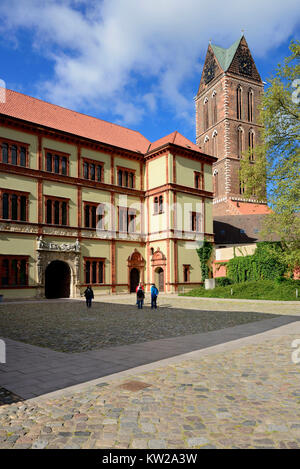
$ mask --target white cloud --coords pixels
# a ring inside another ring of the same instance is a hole
[[[2,0],[0,7],[2,22],[1,31],[9,30],[12,39],[16,39],[19,27],[34,33],[34,47],[54,61],[54,76],[49,80],[39,84],[40,94],[50,101],[79,110],[90,107],[104,111],[110,109],[112,116],[120,122],[130,125],[144,118],[147,112],[155,113],[159,108],[159,103],[167,104],[180,117],[189,119],[193,105],[182,92],[184,82],[199,73],[199,60],[203,58],[210,38],[217,44],[227,47],[237,39],[243,27],[246,31],[246,38],[255,56],[262,56],[293,34],[299,19],[298,1],[294,0],[253,0],[249,2],[238,2],[234,0],[208,2],[200,0],[97,0]],[[196,92],[198,83],[194,83]]]

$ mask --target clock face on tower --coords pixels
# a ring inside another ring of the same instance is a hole
[[[214,59],[212,58],[209,60],[208,60],[204,69],[204,78],[205,84],[208,84],[215,76],[215,72],[216,64]]]
[[[243,53],[239,55],[239,71],[241,74],[251,76],[252,74],[252,61],[250,55],[247,53]]]

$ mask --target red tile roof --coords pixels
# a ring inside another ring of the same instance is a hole
[[[255,215],[264,214],[269,214],[271,213],[271,209],[265,204],[254,203],[240,202],[235,202],[231,201],[232,204],[237,208],[240,215],[246,215],[257,214]]]
[[[152,143],[148,149],[148,153],[153,151],[153,150],[157,149],[166,144],[169,143],[178,145],[188,149],[202,153],[200,149],[196,145],[181,134],[177,131],[174,132]]]
[[[150,141],[138,132],[97,118],[86,115],[28,96],[11,90],[6,90],[6,103],[0,103],[0,113],[12,117],[75,135],[130,150],[145,153],[149,147]]]
[[[139,132],[93,117],[46,102],[12,90],[6,89],[6,103],[0,103],[0,114],[71,134],[128,150],[146,154],[168,143],[172,143],[197,152],[202,153],[200,149],[192,142],[176,131],[152,143]]]

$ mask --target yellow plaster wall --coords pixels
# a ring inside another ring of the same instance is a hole
[[[16,235],[8,233],[1,233],[0,238],[0,251],[1,255],[22,255],[29,256],[29,268],[28,272],[29,276],[29,285],[34,285],[36,280],[36,267],[35,263],[36,249],[36,239],[34,236],[25,234],[21,235]],[[7,289],[3,289],[4,291],[9,290]],[[18,291],[15,288],[14,291]]]
[[[213,191],[213,185],[212,170],[212,166],[207,164],[204,164],[204,190],[211,192]]]
[[[205,233],[212,234],[213,234],[213,222],[212,205],[213,207],[212,199],[205,199]]]
[[[194,171],[201,171],[201,161],[186,158],[176,155],[176,183],[180,185],[194,188]]]
[[[173,171],[173,158],[174,158],[172,154],[170,153],[169,152],[168,159],[168,179],[167,183],[171,183],[174,182],[173,179],[174,178]]]
[[[256,249],[256,244],[249,244],[247,245],[241,245],[234,247],[221,248],[217,248],[215,252],[215,257],[216,261],[228,260],[234,257],[235,256],[243,256],[250,255],[254,254],[254,253]]]
[[[162,186],[162,185],[166,184],[166,157],[164,154],[163,156],[156,158],[152,160],[149,160],[148,167],[148,177],[149,189]]]
[[[37,289],[35,288],[23,288],[19,287],[21,288],[14,288],[0,289],[0,294],[4,296],[4,301],[7,299],[22,299],[26,298],[30,299],[36,297]]]
[[[38,160],[37,156],[38,148],[38,137],[34,135],[28,133],[22,132],[2,126],[0,126],[0,136],[7,139],[16,141],[22,143],[26,143],[30,145],[29,150],[29,167],[33,169],[37,169],[38,165]]]
[[[194,243],[194,248],[190,249],[192,247],[192,243],[186,243],[182,241],[178,241],[178,278],[179,283],[184,282],[183,269],[183,265],[190,264],[190,282],[201,282],[201,274],[200,263],[198,255],[196,250],[198,246],[197,243]],[[186,247],[189,246],[189,249]]]
[[[43,138],[42,142],[43,152],[43,159],[42,166],[46,171],[45,162],[45,157],[46,153],[45,149],[50,150],[61,152],[69,154],[69,176],[74,177],[78,177],[77,160],[77,146],[69,144],[55,140],[52,140],[47,138]]]
[[[85,202],[103,203],[106,204],[110,203],[111,201],[110,193],[106,191],[103,191],[96,189],[82,187],[82,201]]]
[[[32,223],[37,223],[37,207],[38,203],[37,196],[37,184],[36,180],[26,177],[8,174],[6,173],[0,173],[0,187],[6,189],[28,192],[30,193],[29,198],[29,208],[28,206],[29,219],[28,221]]]
[[[191,231],[191,212],[203,213],[202,197],[195,197],[197,196],[177,192],[177,213],[176,217],[177,221],[177,229],[183,229],[186,231]],[[180,211],[180,206],[181,208],[181,214]]]

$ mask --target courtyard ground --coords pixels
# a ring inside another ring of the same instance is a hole
[[[146,323],[150,332],[158,320],[167,321],[162,314],[168,314],[170,322],[174,320],[175,334],[151,340],[143,344],[130,342],[125,347],[134,354],[148,346],[148,354],[155,353],[157,344],[170,344],[174,346],[193,344],[193,337],[197,338],[191,352],[151,362],[150,356],[146,365],[113,374],[108,373],[95,380],[21,402],[4,405],[0,408],[0,448],[290,448],[300,448],[300,364],[292,360],[293,341],[300,338],[299,306],[266,302],[259,303],[226,301],[204,303],[202,299],[184,299],[164,296],[160,300],[160,307],[167,306],[155,322]],[[9,307],[16,325],[23,311],[22,325],[28,330],[25,324],[33,305],[38,308],[35,313],[48,316],[52,309],[56,321],[59,314],[58,305],[71,305],[78,320],[88,313],[75,310],[84,306],[78,302],[55,302],[50,311],[45,302],[30,304],[11,303]],[[121,316],[122,323],[119,327],[126,324],[129,315],[128,331],[135,323],[129,314],[140,314],[129,305],[129,311],[114,308],[132,301],[132,297],[101,298],[101,311],[108,309]],[[65,353],[19,343],[20,352],[31,349],[45,355],[45,363],[54,354],[75,358],[86,353],[97,357],[101,350],[77,353]],[[209,312],[213,324],[219,324],[220,329],[198,329],[196,333],[182,328],[184,323],[190,328],[190,321],[196,318],[199,325],[210,324]],[[36,340],[38,329],[42,335],[50,323],[40,320],[40,329],[34,326]],[[108,357],[122,347],[103,348]],[[2,304],[1,311],[5,318],[0,328],[7,323],[5,308],[9,306]],[[175,321],[182,311],[186,314],[185,322]],[[145,309],[143,314],[150,316],[153,311]],[[247,315],[259,312],[264,315],[256,317]],[[95,321],[83,321],[84,328]],[[97,303],[91,314],[97,315]],[[239,320],[243,313],[247,321]],[[199,349],[194,348],[199,341]]]

